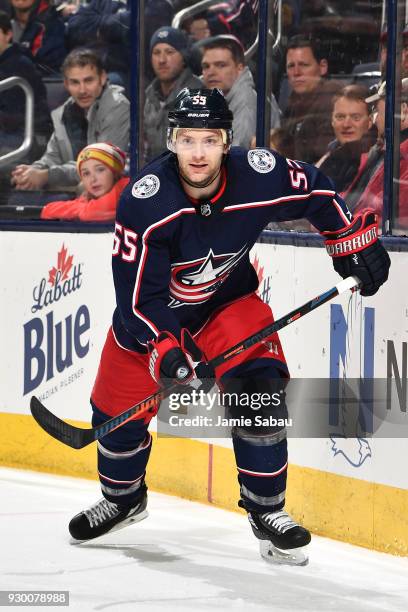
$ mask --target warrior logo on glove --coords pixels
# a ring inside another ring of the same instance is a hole
[[[378,239],[378,222],[377,215],[368,210],[362,215],[355,218],[350,225],[335,232],[322,232],[326,238],[325,243],[328,254],[333,257],[333,266],[337,273],[344,278],[351,276],[356,276],[361,280],[360,290],[361,296],[370,296],[375,294],[388,277],[388,273],[391,261],[388,254]]]

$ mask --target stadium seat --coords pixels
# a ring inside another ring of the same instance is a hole
[[[47,94],[47,100],[50,112],[65,102],[69,96],[69,95],[64,85],[63,79],[59,77],[43,77],[43,81],[46,88]]]

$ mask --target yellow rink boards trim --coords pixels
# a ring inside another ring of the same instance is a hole
[[[369,548],[394,554],[408,556],[408,490],[373,483],[290,464],[288,476],[287,510],[314,533]],[[193,500],[209,503],[230,510],[238,511],[237,502],[239,496],[234,457],[231,449],[211,445],[203,441],[157,437],[153,431],[154,442],[148,469],[147,481],[151,489]],[[39,428],[30,415],[0,413],[0,465],[86,478],[96,479],[96,448],[94,444],[80,450],[74,450],[54,440]],[[84,427],[86,423],[70,421],[74,424]]]

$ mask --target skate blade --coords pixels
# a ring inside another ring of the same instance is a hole
[[[102,538],[114,532],[124,528],[130,525],[141,521],[148,517],[148,512],[149,511],[145,510],[140,513],[134,516],[129,517],[120,523],[119,523],[107,532],[96,537],[85,540],[81,540],[75,539],[71,537],[69,543],[72,545],[86,544],[86,543],[98,541]]]
[[[260,540],[260,553],[263,559],[272,564],[281,565],[303,566],[308,565],[309,559],[305,552],[305,547],[296,548],[288,550],[283,550],[276,547],[270,541],[264,540]]]

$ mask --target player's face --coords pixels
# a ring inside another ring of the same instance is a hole
[[[222,48],[217,48],[213,49],[209,49],[203,54],[202,65],[203,81],[206,87],[211,88],[218,88],[222,90],[224,94],[228,93],[239,76],[242,72],[244,68],[243,63],[236,63],[233,58],[231,50]]]
[[[223,154],[227,151],[223,142],[221,130],[183,129],[179,129],[176,138],[175,149],[178,159],[179,167],[181,176],[186,178],[197,187],[202,187],[206,185],[214,178],[218,175],[222,161]]]
[[[360,140],[369,129],[372,124],[369,114],[367,105],[364,101],[356,100],[352,100],[342,97],[335,101],[332,117],[332,124],[335,135],[340,144],[353,141]]]
[[[287,75],[289,82],[294,92],[298,94],[307,93],[313,91],[317,86],[322,76],[326,74],[328,69],[327,60],[322,59],[319,63],[314,56],[311,47],[299,47],[301,48],[289,49],[287,53],[286,64]]]
[[[181,53],[171,46],[165,43],[160,43],[155,45],[153,49],[151,59],[152,67],[156,76],[160,81],[169,82],[175,81],[184,69],[184,60]]]
[[[81,179],[86,192],[93,198],[98,198],[109,192],[112,188],[115,182],[115,174],[107,166],[97,160],[90,159],[82,163],[81,168]]]
[[[86,110],[90,107],[101,94],[107,79],[107,74],[103,71],[99,73],[94,65],[87,65],[85,66],[75,66],[66,70],[64,81],[65,86],[69,93],[74,99],[77,105]]]

